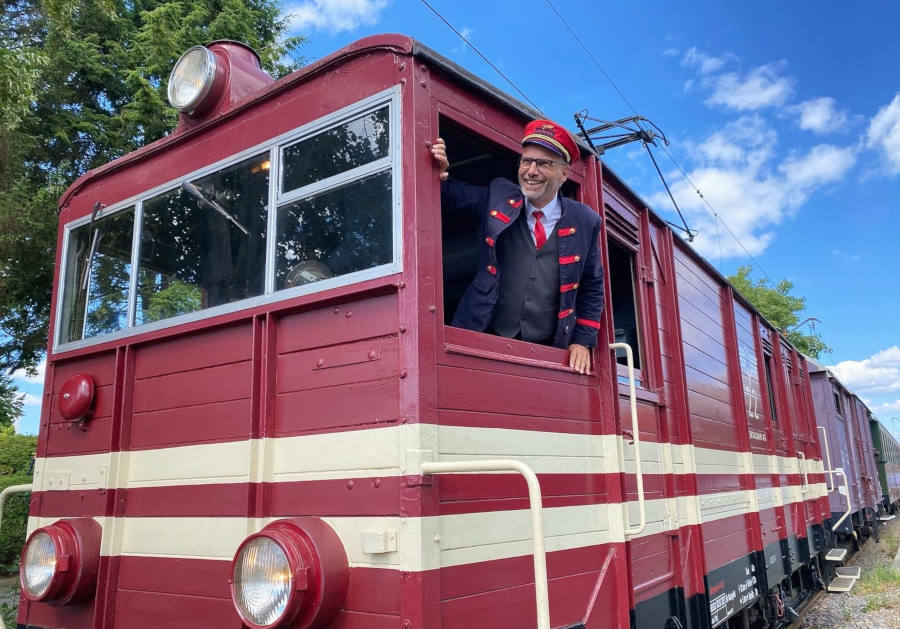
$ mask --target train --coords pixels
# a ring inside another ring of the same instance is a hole
[[[816,363],[803,355],[585,144],[561,191],[597,210],[602,220],[600,242],[608,289],[591,370],[584,375],[569,369],[565,350],[453,327],[450,317],[478,268],[474,227],[443,212],[430,142],[442,136],[453,156],[451,176],[478,186],[515,172],[523,125],[541,115],[409,36],[387,34],[363,39],[276,81],[262,70],[254,50],[231,40],[193,47],[178,60],[169,83],[169,101],[180,111],[178,127],[167,136],[78,178],[62,196],[45,386],[26,542],[21,561],[18,628],[466,629],[475,626],[533,629],[781,627],[842,568],[841,544],[876,532],[885,494],[896,508],[896,489],[878,491],[872,437],[862,442],[871,415]],[[881,438],[878,450],[897,485],[896,454]],[[839,398],[853,416],[825,409]]]

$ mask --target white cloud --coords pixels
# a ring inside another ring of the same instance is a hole
[[[790,157],[781,164],[777,169],[786,176],[786,183],[804,189],[820,186],[841,179],[854,164],[856,160],[856,153],[853,147],[841,147],[825,144],[821,144],[814,147],[805,155],[801,157]]]
[[[900,346],[895,345],[860,361],[848,360],[829,367],[847,387],[859,395],[882,396],[889,396],[900,395]]]
[[[695,68],[702,74],[708,74],[717,71],[723,67],[725,63],[724,59],[720,57],[714,57],[706,54],[695,47],[690,47],[685,53],[681,61],[681,66],[689,68]]]
[[[284,12],[293,30],[324,30],[333,33],[344,31],[353,31],[361,25],[371,25],[377,22],[380,16],[380,12],[387,6],[389,0],[307,0],[298,4],[290,4],[286,6]]]
[[[848,116],[846,112],[837,109],[836,102],[832,97],[821,97],[802,102],[789,108],[790,112],[798,115],[798,123],[801,129],[808,130],[821,134],[838,130],[846,123]]]
[[[761,116],[754,114],[743,116],[715,132],[693,147],[692,154],[698,166],[688,175],[740,242],[715,220],[705,203],[688,183],[675,172],[672,176],[672,190],[691,228],[699,232],[693,244],[700,253],[711,259],[757,255],[763,252],[775,236],[775,228],[786,218],[790,216],[820,187],[840,180],[855,163],[855,149],[821,144],[803,155],[793,155],[778,164],[776,158],[777,133]],[[651,194],[651,202],[658,208],[670,207],[666,193]]]
[[[46,360],[42,360],[37,366],[35,375],[30,375],[21,369],[12,373],[12,378],[23,382],[43,384],[46,372]]]
[[[890,103],[879,110],[870,123],[867,136],[867,147],[879,149],[887,160],[886,169],[893,174],[900,174],[900,93],[898,93]]]
[[[900,414],[900,399],[896,400],[897,401],[883,403],[872,406],[870,404],[870,408],[875,416],[883,420],[891,416],[891,414]]]
[[[39,407],[42,405],[42,401],[41,397],[29,393],[25,393],[22,398],[24,406],[32,406]]]
[[[468,41],[472,41],[472,37],[473,31],[470,27],[463,27],[459,29],[463,39]],[[450,52],[457,54],[463,53],[470,46],[461,40],[459,45],[453,48]]]
[[[793,89],[793,79],[779,74],[780,64],[773,63],[760,66],[751,70],[744,76],[731,72],[718,75],[707,80],[705,84],[713,90],[706,102],[711,105],[721,105],[729,108],[743,111],[754,110],[783,104],[789,97]]]

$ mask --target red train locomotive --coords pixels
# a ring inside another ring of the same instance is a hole
[[[599,160],[588,154],[573,167],[562,192],[600,211],[608,293],[592,372],[582,376],[569,370],[565,350],[454,328],[448,321],[476,267],[472,226],[442,215],[439,184],[428,147],[440,135],[453,150],[454,177],[479,185],[514,172],[522,126],[537,114],[408,37],[385,35],[362,40],[277,82],[260,71],[254,52],[230,41],[192,49],[180,63],[170,97],[183,111],[175,133],[83,176],[62,196],[53,323],[18,622],[23,627],[322,627],[352,629],[556,628],[782,626],[819,582],[832,519],[806,360]]]

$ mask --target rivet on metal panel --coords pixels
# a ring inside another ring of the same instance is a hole
[[[398,281],[397,287],[401,289],[405,288],[407,284],[406,283],[405,281],[400,281],[399,283]]]
[[[420,86],[424,88],[425,87],[427,86],[427,83],[425,79],[423,78],[422,77],[419,81]]]
[[[430,305],[429,307],[429,311],[432,313],[436,312],[436,306],[434,305]]]
[[[399,376],[402,379],[407,377],[408,375],[408,371],[404,369],[400,371]]]
[[[380,487],[381,483],[381,479],[379,478],[374,478],[373,480],[372,478],[372,483],[373,487],[378,488]]]
[[[354,481],[351,479],[347,481],[346,486],[348,490],[352,490],[354,487]]]
[[[403,324],[402,323],[399,327],[400,334],[401,333],[405,333],[407,330],[407,326]]]
[[[340,310],[336,305],[333,309],[333,313],[336,314],[337,314],[341,311]]]
[[[317,367],[322,367],[324,364],[324,359],[320,358],[319,358],[316,363]]]
[[[412,625],[410,620],[408,619],[404,619],[403,624],[403,629],[410,629]]]
[[[351,318],[352,316],[352,312],[350,311],[348,311],[345,316],[347,317],[345,318]]]
[[[398,65],[398,71],[404,71],[406,68],[406,64],[407,63],[403,62]]]
[[[376,353],[374,350],[370,350],[368,353],[368,358],[371,360],[376,358]]]
[[[441,538],[440,534],[435,534],[433,538],[433,541],[436,543],[440,543],[441,539]]]

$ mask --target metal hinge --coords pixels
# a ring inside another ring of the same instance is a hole
[[[654,273],[652,267],[641,263],[639,274],[640,272],[640,277],[643,282],[649,285],[655,284],[656,278]]]

